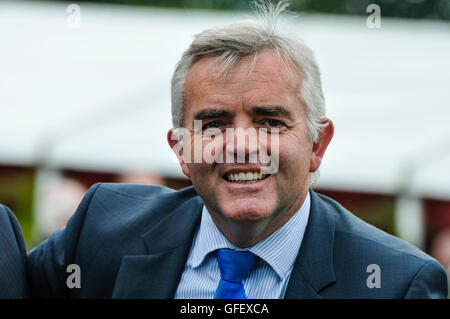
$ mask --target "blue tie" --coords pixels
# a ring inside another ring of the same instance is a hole
[[[236,251],[229,249],[219,249],[216,254],[221,274],[221,279],[214,296],[215,299],[246,299],[245,291],[243,285],[242,280],[255,265],[257,261],[257,256],[250,252],[246,251]]]

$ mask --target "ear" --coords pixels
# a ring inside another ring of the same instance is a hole
[[[329,119],[325,119],[322,121],[328,125],[323,128],[320,134],[317,142],[313,143],[312,153],[310,161],[310,167],[309,172],[315,172],[319,168],[323,156],[334,134],[334,127],[333,122]]]
[[[179,135],[175,134],[174,130],[170,129],[167,134],[167,139],[170,147],[177,157],[181,167],[183,174],[190,178],[189,170],[188,166],[185,161],[183,155],[183,143],[186,142],[182,140],[180,141]]]

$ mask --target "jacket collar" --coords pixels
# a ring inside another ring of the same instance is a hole
[[[305,298],[320,298],[319,292],[336,281],[334,269],[334,262],[333,253],[335,229],[335,221],[333,216],[329,209],[321,198],[310,188],[311,202],[311,207],[309,219],[304,238],[291,275],[285,296],[286,299]]]

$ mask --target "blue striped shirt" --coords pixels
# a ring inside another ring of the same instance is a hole
[[[238,250],[248,250],[262,259],[243,280],[244,288],[248,299],[272,299],[283,298],[292,271],[293,265],[299,251],[309,217],[310,207],[310,197],[309,193],[298,211],[281,227],[265,239],[251,247],[244,249],[239,249],[229,242],[216,226],[205,206],[203,208],[200,226],[195,235],[182,277],[175,293],[175,299],[212,299],[220,280],[220,272],[217,260],[214,252],[218,249],[227,248]]]

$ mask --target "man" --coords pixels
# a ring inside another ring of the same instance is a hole
[[[26,251],[24,239],[18,222],[13,213],[6,207],[0,204],[0,299],[20,298],[24,298],[28,297],[28,289],[26,279],[26,273],[25,269],[26,259]]]
[[[178,157],[183,173],[193,182],[193,186],[176,192],[163,187],[114,184],[98,184],[90,189],[65,229],[55,234],[29,254],[29,274],[33,294],[41,297],[112,298],[443,298],[446,290],[445,272],[436,261],[412,246],[361,221],[331,199],[315,193],[311,188],[311,177],[318,169],[334,130],[332,121],[326,118],[318,66],[310,49],[296,39],[278,33],[275,27],[277,17],[287,5],[283,2],[275,8],[261,4],[262,22],[245,21],[204,31],[196,37],[177,65],[172,82],[172,112],[174,128],[168,132],[168,142]],[[79,276],[79,287],[68,284],[75,275]],[[80,268],[78,274],[72,272],[71,263]]]

